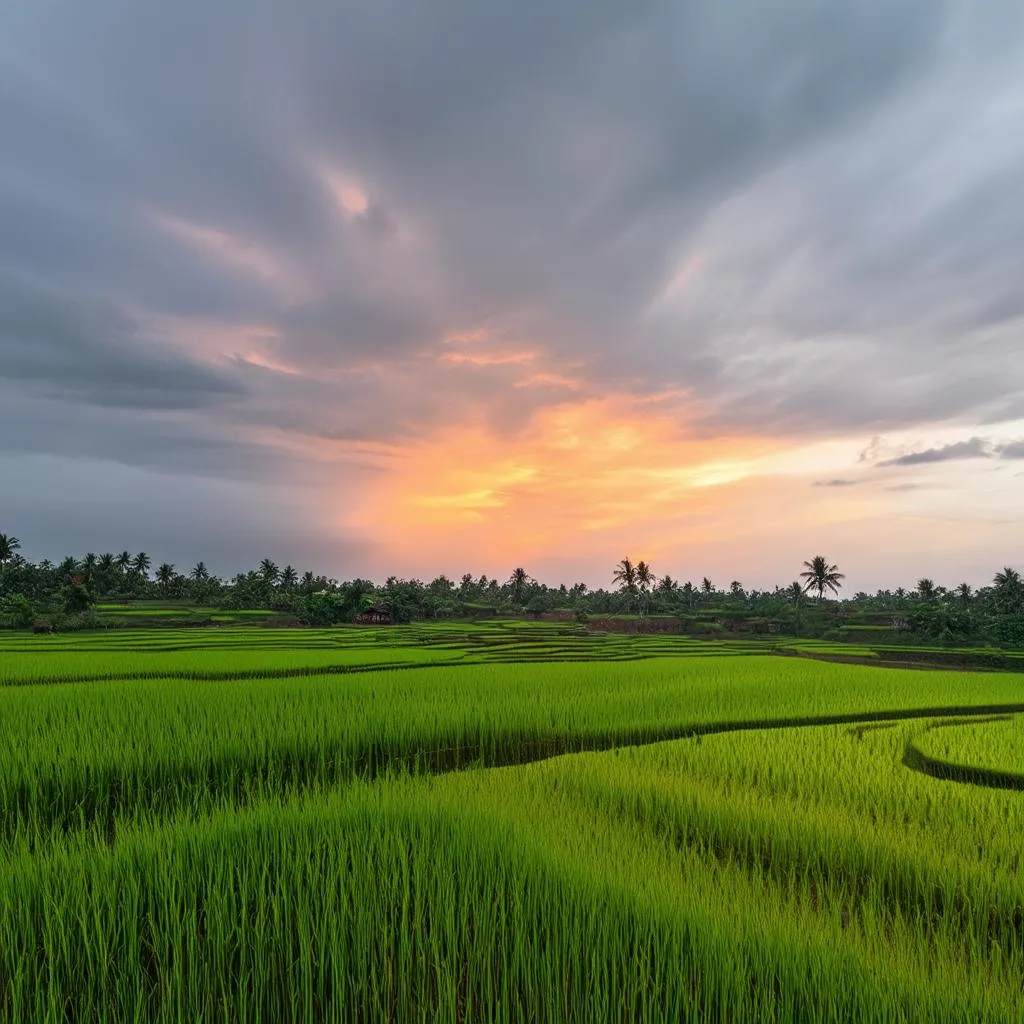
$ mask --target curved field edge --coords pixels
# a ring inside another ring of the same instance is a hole
[[[934,971],[923,986],[917,956],[898,953],[909,923],[893,917],[862,941],[837,915],[811,907],[806,886],[787,893],[770,890],[781,912],[764,912],[765,882],[726,858],[708,863],[703,851],[667,846],[657,830],[618,821],[592,804],[537,784],[528,795],[554,798],[511,803],[483,772],[454,787],[415,780],[357,786],[323,800],[214,816],[182,827],[127,832],[107,852],[74,843],[40,858],[15,857],[0,886],[0,993],[6,993],[7,1020],[63,1020],[66,1013],[166,1020],[218,1017],[228,1005],[242,1019],[392,1020],[451,1019],[584,1021],[688,1019],[989,1020],[1014,1005],[1012,983],[997,962],[987,977]],[[875,969],[876,941],[892,953],[883,972]]]
[[[243,806],[270,797],[320,790],[398,770],[421,774],[518,764],[563,754],[731,731],[778,729],[802,725],[851,724],[1023,710],[1021,679],[929,673],[908,690],[906,674],[769,659],[724,659],[694,662],[668,659],[629,665],[512,667],[479,665],[473,670],[421,669],[419,673],[386,673],[280,682],[190,685],[181,681],[20,689],[0,693],[0,712],[20,742],[0,751],[0,846],[24,839],[38,844],[59,833],[87,830],[108,839],[132,816],[159,818],[185,811],[197,817],[220,805]],[[896,690],[907,702],[894,706]]]
[[[994,789],[1024,791],[1024,733],[1020,733],[1021,721],[1009,714],[969,723],[958,719],[933,723],[928,729],[908,738],[902,762],[910,768],[935,779]],[[1003,767],[999,762],[1014,763],[1014,768]],[[948,742],[951,733],[958,742]]]

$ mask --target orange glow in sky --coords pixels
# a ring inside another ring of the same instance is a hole
[[[371,489],[356,511],[356,524],[386,537],[403,562],[416,563],[425,552],[460,551],[480,564],[502,564],[559,553],[586,552],[608,545],[613,552],[630,538],[651,557],[675,548],[699,531],[694,513],[703,519],[719,504],[713,492],[751,476],[759,459],[779,450],[779,443],[750,436],[699,441],[685,435],[673,413],[626,396],[612,395],[540,409],[525,428],[514,436],[499,436],[479,424],[448,425],[405,447],[379,485]]]

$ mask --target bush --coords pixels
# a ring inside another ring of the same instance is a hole
[[[65,613],[54,616],[52,622],[53,631],[69,631],[96,630],[109,628],[110,622],[89,609],[84,611],[70,614]]]
[[[355,611],[342,594],[334,591],[325,591],[306,596],[296,602],[295,613],[302,624],[319,627],[333,626],[354,619]]]
[[[70,582],[61,589],[61,609],[64,614],[72,616],[87,612],[92,604],[92,596],[90,591],[83,583],[75,582]]]
[[[36,619],[36,609],[32,602],[21,593],[11,595],[3,600],[0,604],[0,619],[6,625],[12,628],[27,628],[32,626]]]

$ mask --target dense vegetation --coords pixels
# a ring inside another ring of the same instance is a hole
[[[772,656],[763,641],[705,643],[676,636],[593,635],[557,624],[511,622],[356,630],[148,630],[37,637],[9,632],[0,643],[0,714],[10,741],[0,755],[0,1019],[20,1021],[233,1019],[353,1021],[835,1020],[1016,1021],[1024,1015],[1024,903],[1019,842],[1024,816],[1020,792],[937,781],[907,759],[912,749],[1006,770],[1020,764],[1024,674],[903,671]]]
[[[912,590],[901,588],[837,599],[844,576],[821,555],[806,562],[797,582],[767,590],[747,590],[739,580],[722,589],[706,576],[697,585],[665,575],[658,578],[649,564],[622,559],[610,575],[616,589],[590,589],[582,583],[552,587],[536,581],[520,566],[505,581],[467,573],[457,582],[442,575],[429,582],[389,578],[382,586],[365,579],[342,581],[264,559],[258,567],[224,582],[199,561],[186,575],[167,562],[154,566],[147,553],[95,554],[34,563],[21,557],[17,538],[0,533],[0,626],[28,627],[39,621],[65,628],[95,628],[110,624],[111,616],[96,615],[98,605],[127,615],[160,614],[163,602],[168,613],[186,604],[207,611],[209,620],[258,609],[292,617],[312,627],[352,622],[360,611],[374,605],[389,611],[397,622],[448,619],[472,619],[499,614],[558,614],[583,621],[623,615],[677,617],[688,633],[705,636],[718,632],[779,633],[836,640],[898,640],[1024,647],[1024,580],[1010,567],[995,574],[991,586],[974,591],[967,583],[949,589],[922,578]]]

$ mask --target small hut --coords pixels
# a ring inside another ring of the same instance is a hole
[[[391,611],[377,606],[372,606],[357,614],[356,619],[356,624],[360,625],[383,626],[393,625],[393,617]]]

